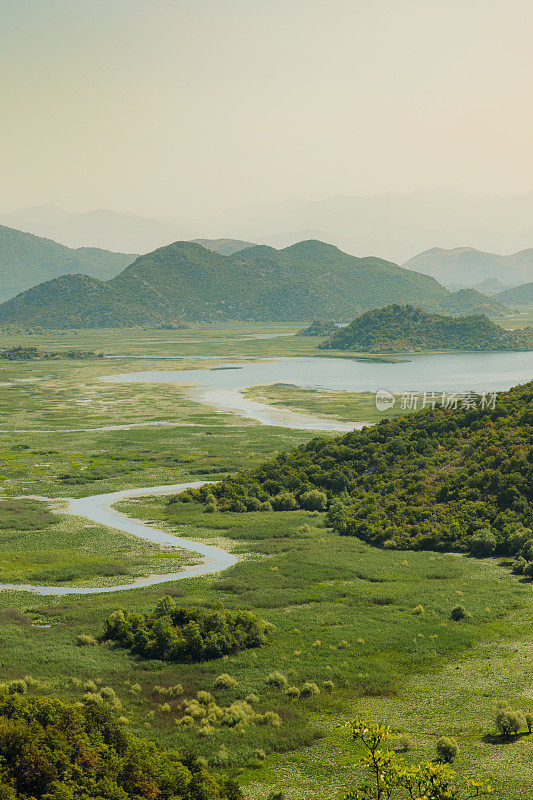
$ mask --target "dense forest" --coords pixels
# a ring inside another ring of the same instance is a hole
[[[376,257],[358,258],[343,252],[333,245],[314,240],[301,242],[280,250],[265,246],[251,246],[230,255],[223,255],[192,242],[177,242],[140,257],[107,283],[84,275],[68,275],[40,284],[0,305],[0,325],[37,326],[52,329],[118,327],[200,321],[242,320],[264,322],[318,319],[350,320],[358,313],[390,303],[403,302],[433,310],[456,304],[457,297],[431,278]],[[479,302],[491,304],[492,300],[476,293],[470,301],[470,312],[479,311]]]
[[[411,306],[394,304],[381,309],[370,311],[357,318],[349,325],[336,331],[328,340],[318,346],[322,348],[366,352],[411,352],[433,350],[489,351],[498,350],[525,350],[533,347],[533,331],[506,331],[484,316],[450,317],[430,313]]]
[[[266,645],[271,626],[249,611],[217,609],[211,611],[200,608],[186,608],[178,605],[168,596],[160,600],[152,614],[132,614],[116,611],[106,621],[101,641],[113,641],[143,657],[182,662],[198,662],[217,658],[246,649]]]
[[[319,437],[258,467],[181,496],[186,500],[194,497],[223,511],[291,510],[302,507],[327,512],[327,523],[344,535],[355,535],[370,543],[386,547],[471,551],[477,554],[500,553],[519,554],[533,561],[533,382],[493,396],[448,396],[443,408],[431,397],[429,406],[413,413],[335,438]]]
[[[3,692],[0,696],[0,797],[4,800],[101,800],[155,800],[237,800],[242,796],[234,781],[210,773],[202,760],[192,754],[160,749],[154,742],[138,738],[126,732],[105,707],[93,703],[71,705],[46,697],[28,699],[20,694]]]

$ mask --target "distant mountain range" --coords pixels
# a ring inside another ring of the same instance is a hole
[[[139,257],[118,275],[105,283],[84,275],[68,275],[40,284],[0,305],[0,324],[50,328],[119,327],[133,325],[154,325],[192,321],[240,320],[251,321],[290,321],[323,318],[348,321],[365,310],[393,303],[408,303],[430,309],[451,308],[453,313],[473,312],[494,307],[496,314],[503,306],[474,291],[452,294],[431,277],[408,270],[378,258],[357,258],[344,253],[336,247],[319,241],[305,241],[280,250],[265,246],[253,246],[226,256],[191,242],[177,242]]]
[[[126,214],[104,209],[100,209],[81,214],[70,213],[58,208],[47,206],[38,206],[0,215],[0,223],[24,231],[49,238],[74,248],[89,246],[124,252],[145,253],[163,245],[174,241],[182,235],[177,224],[131,214]]]
[[[334,333],[326,341],[319,345],[320,348],[363,352],[414,352],[439,350],[492,351],[509,350],[528,350],[533,348],[533,330],[517,331],[507,331],[482,315],[462,317],[451,317],[427,312],[409,305],[392,304],[384,308],[369,311]]]
[[[0,215],[0,223],[59,241],[73,247],[89,245],[117,251],[145,253],[179,239],[191,239],[207,235],[213,238],[230,236],[244,241],[257,242],[283,248],[302,239],[318,239],[335,242],[344,251],[361,256],[371,254],[399,264],[432,247],[455,248],[458,242],[468,242],[472,248],[490,253],[512,253],[532,246],[533,194],[504,198],[479,198],[452,191],[416,191],[411,194],[385,193],[368,196],[342,196],[313,201],[297,199],[275,204],[250,205],[196,218],[160,219],[100,209],[82,214],[75,214],[49,206],[35,207]],[[452,287],[474,286],[492,274],[482,274],[467,284],[457,283]],[[530,275],[519,274],[517,283],[531,279]],[[506,284],[505,278],[496,276]]]
[[[83,273],[101,280],[106,280],[118,274],[138,256],[134,254],[117,253],[95,248],[86,248],[71,249],[56,242],[0,225],[0,300],[5,300],[41,282],[69,273]]]
[[[533,248],[520,251],[510,255],[501,255],[479,251],[469,246],[448,250],[440,248],[433,248],[421,253],[407,261],[404,265],[407,268],[430,275],[450,289],[473,287],[480,288],[478,284],[488,281],[495,281],[507,287],[517,285],[533,277]]]

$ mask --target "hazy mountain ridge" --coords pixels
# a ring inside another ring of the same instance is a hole
[[[39,237],[8,227],[0,226],[0,300],[4,300],[32,287],[41,282],[70,273],[82,273],[104,280],[110,279],[117,274],[136,258],[136,254],[127,254],[86,247],[77,249],[72,249],[51,240]]]
[[[248,205],[190,219],[183,213],[175,220],[101,210],[78,215],[50,207],[36,207],[0,215],[0,222],[61,241],[71,246],[94,245],[110,249],[145,253],[177,239],[193,239],[207,234],[210,238],[227,237],[228,230],[238,240],[264,242],[275,247],[285,247],[296,241],[314,238],[333,241],[343,250],[359,256],[371,254],[400,264],[431,248],[456,248],[458,241],[470,242],[471,248],[489,254],[513,252],[513,269],[522,270],[524,260],[530,265],[531,236],[531,220],[533,216],[533,193],[514,197],[492,198],[470,196],[459,192],[434,190],[408,193],[382,193],[364,196],[339,196],[316,200],[296,199],[280,203]],[[528,276],[521,273],[516,283],[527,282]],[[483,275],[468,285],[472,286],[489,276]]]
[[[324,242],[307,241],[279,250],[265,246],[252,246],[227,257],[191,242],[178,242],[138,258],[114,278],[104,283],[84,276],[69,276],[37,286],[0,306],[0,323],[54,328],[116,326],[188,321],[243,320],[252,321],[290,321],[324,317],[349,321],[357,313],[392,302],[407,302],[433,309],[453,299],[452,295],[432,278],[408,270],[377,258],[357,259]]]

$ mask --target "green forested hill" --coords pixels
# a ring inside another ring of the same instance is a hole
[[[533,307],[533,281],[504,291],[497,294],[495,298],[496,300],[509,305],[524,305]]]
[[[83,273],[102,280],[106,280],[116,275],[135,259],[135,255],[112,252],[95,248],[86,248],[72,249],[51,240],[42,238],[8,227],[0,226],[0,300],[4,300],[47,280],[69,273]]]
[[[80,276],[69,277],[40,286],[0,306],[0,324],[37,325],[45,327],[98,327],[104,325],[147,324],[182,321],[289,321],[322,318],[348,320],[361,311],[395,302],[409,303],[427,308],[437,308],[453,296],[432,278],[403,268],[378,258],[357,258],[344,253],[334,246],[317,241],[305,241],[281,250],[265,246],[252,246],[227,257],[191,242],[177,242],[138,258],[111,281],[94,285],[90,298],[84,297]]]
[[[355,535],[372,544],[403,548],[425,548],[470,550],[477,552],[523,553],[528,560],[533,559],[533,381],[493,397],[458,399],[457,408],[431,407],[335,438],[317,438],[254,469],[188,494],[202,500],[212,493],[220,510],[237,511],[311,509],[328,510],[328,522],[342,534]]]
[[[445,314],[456,316],[468,314],[483,314],[494,317],[503,316],[510,312],[503,303],[496,297],[489,297],[474,289],[462,289],[458,291],[450,293],[443,303],[441,303],[438,310]]]
[[[463,317],[450,317],[429,313],[411,306],[390,305],[384,308],[370,311],[357,318],[348,326],[340,329],[318,347],[326,349],[348,350],[359,352],[412,352],[432,350],[464,350],[468,351],[519,350],[531,349],[533,343],[531,335],[523,331],[506,331],[482,315]]]

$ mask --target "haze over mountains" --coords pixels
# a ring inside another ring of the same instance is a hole
[[[117,276],[104,283],[84,275],[67,275],[41,284],[0,305],[0,324],[54,328],[173,324],[188,321],[243,320],[250,321],[295,321],[322,317],[348,320],[364,310],[396,302],[409,303],[431,309],[447,309],[451,313],[483,313],[488,307],[503,308],[477,292],[452,294],[431,277],[408,270],[378,258],[357,258],[344,253],[335,246],[314,240],[305,241],[281,250],[265,246],[253,246],[228,256],[207,249],[193,242],[177,242],[138,258]]]
[[[507,287],[517,285],[533,278],[533,247],[508,255],[498,255],[493,253],[483,252],[471,247],[459,247],[448,250],[436,247],[421,253],[407,261],[404,265],[407,269],[412,269],[432,276],[448,288],[453,289],[471,287],[483,288],[484,281],[494,281],[501,285],[500,291]]]
[[[300,240],[314,238],[335,242],[341,249],[358,256],[374,255],[400,264],[429,248],[456,248],[459,243],[490,253],[512,253],[532,246],[533,193],[515,197],[481,198],[446,190],[414,192],[410,194],[386,193],[364,196],[342,196],[313,201],[297,199],[271,205],[250,205],[199,218],[160,219],[99,209],[80,215],[48,206],[31,208],[0,215],[0,223],[54,239],[72,247],[91,245],[113,250],[144,253],[174,241],[201,237],[222,238],[229,237],[283,247]]]

